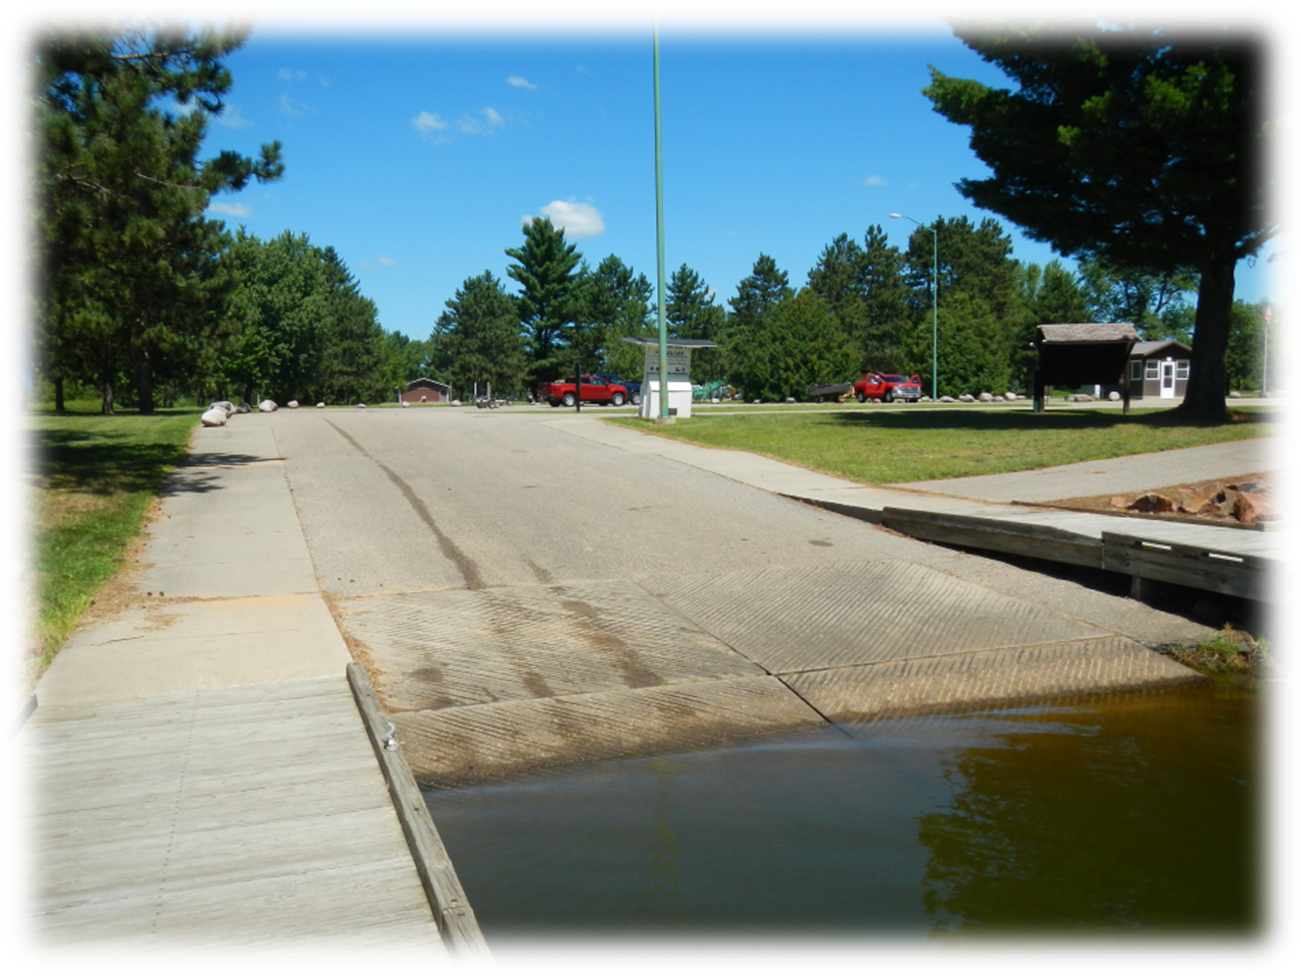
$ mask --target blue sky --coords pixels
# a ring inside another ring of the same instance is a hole
[[[283,142],[285,179],[216,199],[213,214],[266,240],[288,229],[336,249],[374,302],[384,328],[426,339],[445,302],[467,278],[489,270],[513,289],[504,249],[520,244],[524,217],[550,215],[593,267],[611,252],[656,282],[651,21],[597,33],[589,25],[510,32],[391,19],[357,30],[320,30],[290,16],[260,27],[228,63],[236,79],[226,113],[210,127],[210,147],[252,153],[267,140]],[[975,222],[992,215],[974,208],[953,188],[956,181],[988,172],[967,147],[967,131],[936,114],[919,90],[929,82],[928,67],[1001,85],[1006,79],[963,46],[939,17],[898,24],[827,20],[810,30],[739,32],[665,19],[660,30],[666,275],[686,262],[727,302],[761,253],[771,255],[798,288],[826,245],[842,232],[860,240],[869,225],[879,223],[901,248],[915,225],[887,216],[896,211],[923,221],[965,215]],[[1282,299],[1271,265],[1239,269],[1238,297]],[[1043,264],[1056,255],[1002,220],[1014,243],[1014,257]]]

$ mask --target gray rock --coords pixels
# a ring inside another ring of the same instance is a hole
[[[246,402],[242,402],[235,408],[235,412],[241,414],[246,414],[252,412],[252,407]]]
[[[951,403],[955,402],[954,398],[948,395],[945,395],[940,397],[940,402],[945,403]]]
[[[401,408],[405,409],[410,407],[410,403],[406,401],[402,401],[401,404]]]
[[[972,394],[966,393],[968,394],[963,394],[958,398],[960,402],[967,403],[972,403],[976,402],[976,398]]]
[[[1011,391],[1007,391],[1003,396],[1004,399],[1008,401],[1016,401],[1019,395]]]
[[[1238,391],[1230,391],[1227,397],[1236,399],[1242,397],[1242,393]]]
[[[323,402],[318,402],[316,405],[316,409],[324,409],[325,407],[325,403]]]
[[[216,427],[223,426],[227,423],[228,415],[224,410],[217,406],[211,407],[201,415],[201,424],[205,427]]]
[[[274,412],[277,408],[277,404],[273,401],[269,399],[265,399],[259,402],[258,407],[259,411],[266,412]]]
[[[297,409],[299,406],[299,402],[296,400],[291,400],[285,405],[290,409]]]
[[[980,393],[978,398],[980,402],[993,402],[994,397],[991,393],[987,392]]]
[[[228,417],[236,411],[235,406],[229,401],[216,401],[210,404],[210,409],[215,408],[223,410]]]
[[[1110,391],[1108,394],[1108,399],[1113,402],[1121,400],[1121,394],[1117,391]]]

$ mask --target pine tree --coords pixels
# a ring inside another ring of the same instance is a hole
[[[524,224],[524,245],[504,252],[516,262],[507,267],[507,274],[521,285],[521,293],[517,300],[517,317],[524,334],[530,370],[535,381],[562,366],[558,352],[564,330],[575,319],[574,294],[578,281],[576,270],[580,261],[574,245],[566,243],[563,229],[554,227],[549,218],[535,218]]]
[[[112,413],[117,389],[124,382],[136,392],[142,413],[154,410],[154,380],[182,378],[221,341],[222,309],[231,292],[219,254],[227,242],[220,223],[202,218],[212,194],[241,188],[252,179],[275,180],[282,174],[278,143],[266,145],[258,161],[225,151],[202,163],[198,158],[209,116],[219,114],[232,79],[220,60],[244,41],[241,33],[135,27],[50,34],[38,39],[34,56],[38,79],[36,172],[38,201],[35,250],[41,263],[39,366],[55,382],[57,399],[64,378],[85,371],[101,385],[103,412]],[[188,110],[175,114],[168,102]]]
[[[518,392],[526,374],[526,356],[519,330],[518,303],[488,270],[484,274],[467,279],[457,291],[437,320],[430,342],[432,349],[431,362],[464,397],[476,390],[485,391],[490,383],[494,392]]]
[[[717,342],[721,340],[726,321],[726,314],[723,308],[715,303],[713,292],[699,274],[684,263],[671,276],[666,291],[666,328],[670,338],[697,339]],[[722,360],[718,349],[699,349],[692,354],[692,372],[699,381],[708,382],[721,378],[723,373]]]
[[[745,388],[747,351],[762,329],[768,317],[782,300],[794,296],[786,273],[778,268],[774,260],[766,254],[761,254],[755,263],[751,274],[739,283],[736,296],[729,300],[731,310],[720,345],[723,365],[732,384]]]

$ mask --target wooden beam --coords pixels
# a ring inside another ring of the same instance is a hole
[[[1218,551],[1205,547],[1161,541],[1114,533],[1102,532],[1103,568],[1129,575],[1135,579],[1151,579],[1259,601],[1269,600],[1268,581],[1273,569],[1273,561],[1263,557]]]
[[[355,662],[347,664],[347,677],[387,784],[398,816],[439,929],[452,952],[459,957],[487,961],[491,955],[476,918],[410,769],[400,749],[386,748],[387,741],[396,744],[391,725],[381,708],[363,668]]]

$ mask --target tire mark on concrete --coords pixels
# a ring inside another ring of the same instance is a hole
[[[439,527],[425,504],[405,481],[387,466],[374,457],[355,439],[327,418],[326,423],[336,431],[366,458],[376,464],[399,490],[415,512],[434,534],[443,555],[456,566],[465,582],[466,588],[473,590],[483,589],[486,585],[474,560],[464,553]]]

